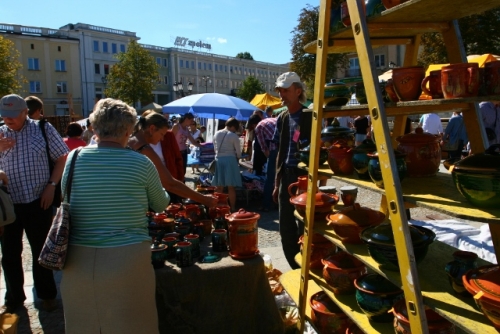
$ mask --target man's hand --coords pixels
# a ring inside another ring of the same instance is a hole
[[[0,133],[0,152],[6,151],[7,150],[11,148],[15,145],[15,139],[10,137],[4,137],[4,133]]]
[[[269,150],[266,150],[263,152],[266,158],[269,158],[270,152]]]
[[[45,188],[41,196],[41,208],[43,208],[45,210],[49,208],[52,204],[53,200],[54,200],[55,186],[48,184]]]

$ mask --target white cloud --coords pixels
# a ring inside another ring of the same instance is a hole
[[[221,44],[225,44],[227,43],[227,39],[223,38],[219,38],[221,37],[217,38],[217,41]]]

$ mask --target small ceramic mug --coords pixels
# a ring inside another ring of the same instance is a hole
[[[212,247],[214,251],[218,252],[222,252],[227,251],[227,233],[225,229],[217,229],[212,232]]]
[[[192,258],[195,259],[199,258],[201,254],[200,246],[200,242],[199,235],[197,234],[189,234],[184,237],[184,240],[190,242],[191,244],[191,250]]]
[[[191,246],[192,246],[190,242],[184,241],[182,241],[177,243],[176,248],[176,262],[178,267],[184,267],[191,266],[193,263],[192,259]]]
[[[443,98],[443,93],[441,83],[441,70],[430,71],[429,75],[424,78],[421,84],[421,88],[423,92],[427,95],[432,97],[434,99],[438,99]],[[427,87],[427,83],[429,87],[428,89]]]
[[[162,243],[166,245],[167,245],[167,258],[171,258],[175,257],[175,249],[177,248],[173,247],[177,244],[178,241],[176,237],[171,236],[169,237],[165,237],[162,239]]]
[[[340,188],[341,196],[344,206],[353,206],[356,201],[358,192],[358,188],[354,186],[345,186]]]

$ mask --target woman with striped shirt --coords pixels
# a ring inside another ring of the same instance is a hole
[[[136,110],[121,101],[107,98],[98,102],[90,118],[98,141],[97,146],[82,148],[76,160],[70,201],[72,222],[67,261],[62,275],[61,288],[66,324],[66,333],[158,333],[158,324],[155,300],[155,276],[151,263],[150,238],[145,214],[149,207],[156,211],[163,211],[169,202],[168,194],[164,191],[155,167],[151,161],[143,155],[126,148],[129,137],[133,132],[136,121]],[[62,189],[65,189],[69,164],[75,151],[70,153],[63,175]]]

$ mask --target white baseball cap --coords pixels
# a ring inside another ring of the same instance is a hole
[[[286,72],[282,74],[276,79],[276,80],[275,88],[289,88],[293,83],[297,83],[301,85],[303,88],[303,85],[301,81],[299,76],[294,72]]]

